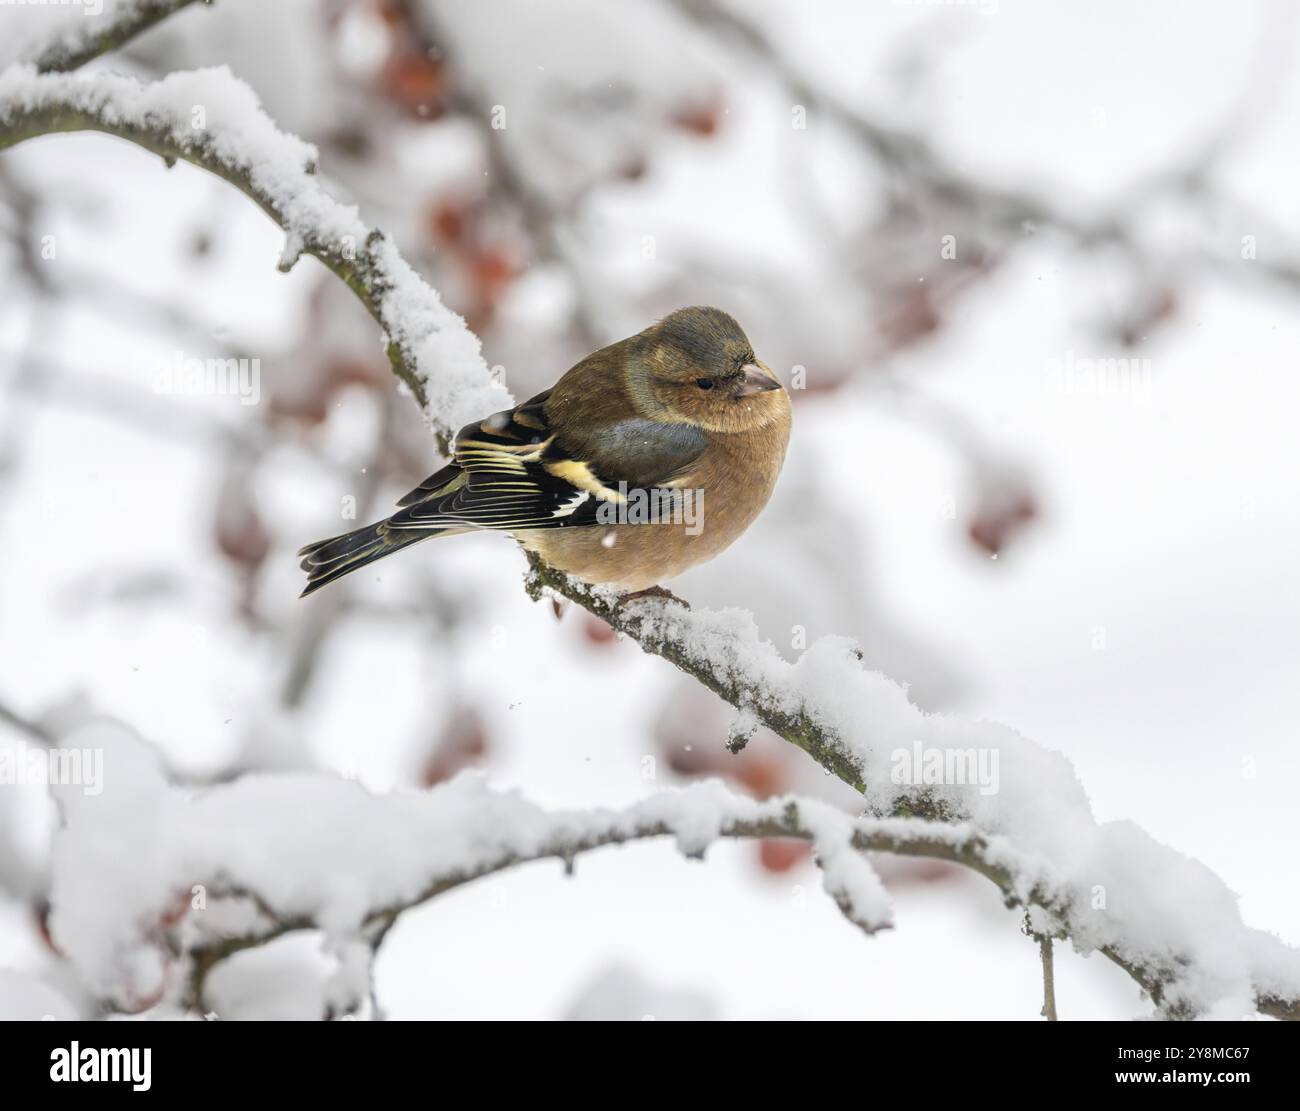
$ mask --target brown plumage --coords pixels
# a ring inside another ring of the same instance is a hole
[[[716,308],[680,309],[639,334],[599,350],[574,366],[549,390],[512,409],[466,427],[457,435],[452,461],[399,501],[401,511],[371,526],[301,549],[309,581],[303,594],[419,540],[477,529],[507,531],[552,566],[587,580],[635,591],[654,586],[721,552],[744,531],[768,501],[784,458],[792,416],[788,395],[755,352],[734,318]]]

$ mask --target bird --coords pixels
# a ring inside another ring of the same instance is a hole
[[[419,541],[480,530],[507,532],[552,568],[592,584],[610,586],[627,594],[662,591],[661,583],[722,552],[745,531],[770,499],[786,453],[793,418],[789,395],[773,371],[756,356],[748,338],[734,317],[716,307],[696,306],[676,310],[635,335],[600,349],[575,364],[551,387],[519,405],[466,426],[455,437],[449,462],[398,501],[398,512],[371,525],[308,545],[298,552],[309,579],[301,597]]]

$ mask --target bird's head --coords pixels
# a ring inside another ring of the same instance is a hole
[[[686,423],[714,432],[737,433],[755,430],[773,422],[789,407],[789,397],[769,367],[758,360],[745,333],[730,315],[713,307],[693,307],[676,310],[635,337],[628,365],[630,391],[642,415],[658,420]]]

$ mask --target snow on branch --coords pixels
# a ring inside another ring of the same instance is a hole
[[[55,72],[72,70],[103,54],[120,46],[174,13],[197,2],[210,5],[214,0],[123,0],[104,12],[93,14],[88,11],[78,18],[69,22],[62,32],[50,38],[26,59],[40,72]]]
[[[902,819],[860,820],[817,800],[783,798],[760,802],[733,794],[716,781],[663,792],[620,810],[546,811],[514,793],[491,790],[482,775],[470,772],[432,790],[373,795],[356,783],[316,773],[250,775],[195,795],[173,785],[155,754],[123,730],[101,723],[68,739],[75,747],[102,749],[104,778],[114,789],[90,795],[73,786],[54,788],[65,819],[55,841],[51,895],[53,935],[90,988],[115,1008],[136,1009],[172,997],[204,1009],[203,978],[219,960],[293,931],[319,929],[334,952],[361,942],[373,948],[400,913],[460,885],[528,861],[558,858],[570,868],[575,857],[601,846],[672,836],[681,852],[696,859],[721,838],[798,838],[811,841],[826,890],[849,920],[869,934],[892,925],[890,901],[863,850],[893,851],[955,859],[981,854],[985,843],[966,828]]]
[[[752,616],[743,610],[702,611],[651,598],[630,601],[557,572],[533,557],[527,588],[535,598],[548,591],[578,603],[650,652],[668,660],[737,707],[745,721],[757,719],[863,794],[869,812],[965,823],[986,840],[974,858],[960,860],[999,884],[1008,903],[1046,911],[1041,932],[1069,938],[1080,953],[1101,952],[1129,972],[1168,1015],[1217,1014],[1235,1017],[1257,1009],[1279,1017],[1300,1018],[1300,954],[1271,935],[1244,926],[1233,893],[1207,868],[1156,841],[1131,822],[1098,823],[1070,762],[999,724],[923,712],[909,701],[905,687],[864,667],[851,639],[830,636],[814,643],[792,664],[759,635]]]
[[[392,369],[410,388],[444,447],[461,426],[512,403],[508,392],[492,378],[482,358],[478,339],[403,259],[389,236],[364,224],[355,208],[331,197],[316,174],[316,148],[278,129],[263,111],[253,91],[224,67],[172,74],[152,84],[117,75],[40,74],[30,65],[15,65],[0,73],[0,149],[48,133],[89,130],[115,135],[161,155],[169,164],[181,159],[218,175],[244,192],[287,233],[281,269],[289,269],[302,253],[314,255],[349,286],[384,330]]]

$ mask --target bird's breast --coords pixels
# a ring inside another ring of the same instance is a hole
[[[760,429],[738,435],[709,434],[709,447],[690,468],[671,482],[673,497],[656,497],[656,491],[630,491],[627,501],[610,507],[607,521],[589,526],[515,532],[516,537],[553,567],[594,583],[612,584],[631,592],[658,585],[721,553],[745,531],[769,500],[784,460],[790,429],[788,409],[783,417]]]

